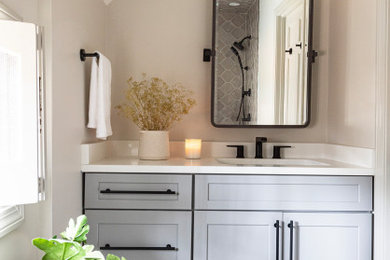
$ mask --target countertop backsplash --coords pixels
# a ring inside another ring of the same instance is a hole
[[[308,143],[270,143],[263,144],[264,152],[264,158],[272,158],[273,145],[288,145],[293,147],[290,149],[284,149],[283,158],[318,159],[331,160],[366,168],[374,168],[375,158],[375,153],[374,149],[356,147],[330,144]],[[103,159],[119,157],[127,157],[136,158],[138,155],[138,141],[106,141],[102,142],[81,145],[82,152],[81,165],[94,163]],[[236,154],[235,149],[226,147],[231,144],[242,145],[245,147],[244,153],[246,158],[253,158],[255,153],[255,144],[242,142],[213,142],[203,141],[201,158],[234,158]],[[170,158],[184,158],[184,142],[178,141],[170,142]]]

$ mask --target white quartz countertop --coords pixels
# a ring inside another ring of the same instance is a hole
[[[206,158],[198,160],[189,160],[182,158],[174,158],[164,161],[145,161],[129,156],[105,158],[97,161],[81,165],[82,172],[91,173],[160,173],[183,174],[211,174],[258,175],[326,175],[349,176],[374,176],[374,169],[357,166],[336,161],[321,159],[314,160],[327,164],[326,166],[321,165],[317,166],[251,166],[222,164],[213,158]]]

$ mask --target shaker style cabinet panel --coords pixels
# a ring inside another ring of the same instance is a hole
[[[102,251],[104,255],[111,253],[119,256],[123,256],[130,260],[187,260],[191,259],[191,222],[192,224],[191,212],[173,212],[151,211],[118,211],[112,210],[108,211],[92,210],[87,210],[86,214],[88,218],[90,227],[90,231],[87,243],[95,245],[96,249]]]
[[[195,210],[263,210],[326,211],[372,211],[372,177],[341,177],[305,176],[235,176],[204,175],[195,177]]]
[[[194,260],[236,260],[240,259],[247,260],[275,260],[277,253],[279,254],[281,244],[277,240],[281,231],[274,226],[277,221],[282,219],[282,213],[238,212],[211,212],[195,212],[194,235]]]
[[[290,214],[284,214],[284,259],[295,260],[370,260],[372,256],[371,250],[372,240],[371,234],[372,218],[372,214],[346,214],[338,213],[334,214],[328,213],[292,213]],[[287,225],[293,222],[293,227]]]
[[[372,177],[306,176],[269,176],[195,175],[195,179],[190,175],[134,174],[96,174],[87,173],[85,177],[85,208],[90,226],[90,233],[87,241],[106,254],[110,253],[123,256],[130,260],[368,260],[372,260]]]
[[[88,209],[186,209],[191,210],[192,194],[192,176],[188,175],[176,175],[140,174],[87,174],[85,178],[85,208]]]

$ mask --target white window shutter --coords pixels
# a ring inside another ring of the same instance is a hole
[[[43,142],[40,136],[40,98],[39,53],[38,28],[35,24],[0,20],[0,139],[0,206],[35,203],[39,201],[39,178],[43,168],[41,152]]]

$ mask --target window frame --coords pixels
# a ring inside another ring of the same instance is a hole
[[[0,207],[0,238],[3,237],[12,231],[18,228],[23,223],[24,219],[24,206],[20,205],[15,205],[17,206],[8,206]]]

